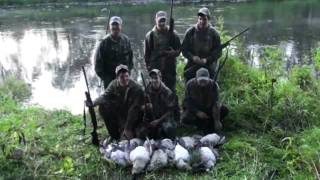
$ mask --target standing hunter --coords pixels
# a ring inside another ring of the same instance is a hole
[[[176,32],[174,31],[172,13],[172,9],[171,11],[170,24],[169,28],[166,24],[167,20],[167,13],[163,11],[158,11],[156,14],[155,21],[156,25],[154,26],[152,30],[147,33],[144,45],[145,45],[144,51],[144,56],[147,69],[149,72],[153,69],[159,69],[162,75],[162,80],[167,87],[175,94],[175,99],[178,103],[178,98],[176,94],[176,64],[177,58],[181,51],[181,45],[180,40]],[[177,102],[174,112],[174,116],[176,121],[180,121],[180,112],[179,107]]]
[[[186,31],[184,39],[182,43],[182,53],[184,57],[188,60],[184,72],[185,83],[187,83],[190,79],[195,77],[196,71],[202,67],[206,68],[210,74],[210,78],[213,79],[215,75],[218,65],[218,60],[222,54],[222,49],[220,48],[221,44],[220,37],[218,33],[214,28],[209,22],[211,17],[210,12],[208,8],[204,7],[199,10],[197,16],[198,14],[198,20],[195,26],[191,27]]]
[[[133,67],[133,53],[131,47],[130,42],[128,38],[125,34],[121,33],[122,24],[122,20],[119,16],[114,16],[110,18],[109,24],[108,24],[110,31],[106,36],[100,43],[97,49],[95,56],[95,69],[96,73],[100,78],[103,82],[105,90],[111,81],[116,78],[114,71],[118,65],[123,64],[128,66],[130,72]]]
[[[168,88],[175,92],[176,82],[176,59],[179,55],[181,50],[181,45],[180,40],[176,32],[172,30],[166,25],[167,19],[167,13],[163,11],[157,11],[155,19],[156,24],[151,31],[147,33],[144,45],[145,45],[145,61],[148,71],[150,71],[153,69],[160,69],[162,76],[162,80]]]

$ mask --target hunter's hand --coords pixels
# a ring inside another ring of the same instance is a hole
[[[173,48],[170,47],[169,49],[165,51],[167,56],[170,57],[171,57],[175,56],[176,52]]]
[[[152,103],[147,103],[146,105],[146,109],[149,110],[151,110],[153,107]]]
[[[155,119],[157,120],[154,120],[148,124],[152,127],[153,127],[153,128],[158,126],[160,122],[160,119]]]
[[[201,60],[199,56],[193,56],[192,61],[193,59],[193,62],[197,64],[201,64]]]
[[[85,100],[85,105],[90,108],[93,107],[95,107],[95,104],[92,102],[88,102],[90,101]]]
[[[209,119],[209,116],[205,113],[201,111],[199,111],[196,113],[197,117],[199,117],[201,119]]]
[[[205,58],[203,58],[199,61],[201,61],[201,64],[205,65],[207,63],[207,59]]]

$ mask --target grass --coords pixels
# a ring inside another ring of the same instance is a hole
[[[277,84],[274,94],[276,99],[272,109],[268,109],[267,100],[262,99],[268,96],[269,91],[264,92],[269,86],[264,84],[266,80],[263,73],[256,69],[249,68],[233,57],[228,62],[220,79],[226,78],[224,82],[220,82],[225,102],[231,109],[231,113],[225,123],[226,133],[228,139],[227,143],[220,148],[221,157],[215,169],[207,173],[201,174],[194,174],[190,172],[182,172],[170,168],[146,174],[144,179],[270,179],[274,178],[285,179],[314,179],[320,165],[319,150],[320,144],[319,112],[319,103],[315,98],[319,93],[317,80],[313,78],[311,83],[305,66],[292,71],[292,78]],[[0,161],[0,179],[28,179],[33,178],[48,179],[93,179],[105,179],[116,178],[125,179],[130,177],[130,170],[117,167],[113,164],[102,159],[97,149],[90,144],[90,137],[88,132],[91,128],[89,122],[86,136],[82,134],[83,124],[81,116],[75,116],[64,110],[49,111],[39,107],[25,107],[21,102],[27,99],[28,93],[19,93],[15,92],[21,90],[27,91],[29,87],[19,80],[10,79],[2,83],[0,90],[0,101],[1,105],[0,110],[0,144],[1,148]],[[100,139],[108,136],[103,125],[99,120],[99,132]],[[282,126],[282,120],[288,118],[292,126]],[[296,77],[304,78],[308,83],[299,84],[302,80]],[[300,120],[309,122],[305,125],[301,124]],[[288,101],[292,101],[286,107],[282,107]],[[273,116],[269,115],[271,110],[273,111]],[[235,87],[232,89],[226,90],[228,87]]]

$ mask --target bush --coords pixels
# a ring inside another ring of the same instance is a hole
[[[20,103],[28,101],[32,95],[31,88],[28,84],[23,81],[10,76],[11,77],[6,78],[3,83],[0,84],[0,93],[2,96],[6,96],[15,101]]]

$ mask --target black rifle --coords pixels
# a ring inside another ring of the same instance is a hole
[[[161,60],[158,65],[159,66],[158,69],[162,71],[165,69],[165,63],[167,55],[166,51],[169,50],[174,49],[175,41],[174,27],[173,10],[173,0],[171,0],[170,18],[168,34],[169,40],[169,47],[165,49],[160,51],[158,50],[152,53],[153,54],[150,58],[151,61],[158,61],[159,58],[166,58]],[[154,49],[154,33],[155,32],[151,31],[150,36],[150,50],[153,51]]]
[[[169,32],[173,34],[174,32],[174,26],[173,11],[173,0],[171,0],[171,3],[170,16],[169,31]]]
[[[99,146],[99,141],[97,131],[97,123],[95,111],[93,106],[88,106],[89,112],[91,117],[91,121],[93,126],[93,131],[91,133],[92,138],[92,142],[95,146]],[[82,65],[82,70],[85,78],[86,88],[87,86],[87,91],[85,93],[87,103],[91,105],[93,104],[90,93],[87,78],[85,69]]]
[[[144,88],[145,94],[145,100],[144,104],[145,108],[145,115],[146,116],[148,111],[146,110],[147,108],[147,103],[151,103],[151,99],[150,96],[147,91],[147,87],[143,73],[141,73],[141,76]],[[151,121],[155,120],[154,114],[153,111],[153,107],[150,111],[151,117],[152,118]],[[144,121],[145,119],[145,118],[144,116]]]
[[[110,19],[111,10],[109,10],[108,13],[107,19],[108,18],[106,30],[106,34],[108,34],[109,27]]]
[[[222,50],[227,47],[227,46],[231,44],[229,43],[250,29],[249,27],[245,29],[224,43],[220,45],[217,49],[215,49],[213,53],[216,53]],[[185,75],[195,71],[202,67],[206,67],[206,65],[201,65],[195,64],[197,65],[194,65],[185,70],[184,75],[185,73]],[[225,63],[227,58],[226,58],[224,62],[220,65],[216,73],[215,72],[215,77],[216,79],[217,75],[219,72],[223,67]]]
[[[249,27],[245,29],[236,35],[234,36],[230,39],[224,43],[220,46],[220,49],[223,49],[229,45],[231,41],[232,41],[243,34],[244,33],[250,29]]]
[[[173,9],[174,3],[173,5],[173,0],[171,0],[171,4],[170,15],[169,30],[169,44],[172,49],[174,49],[175,44],[175,40],[174,27],[174,22],[173,13]]]

